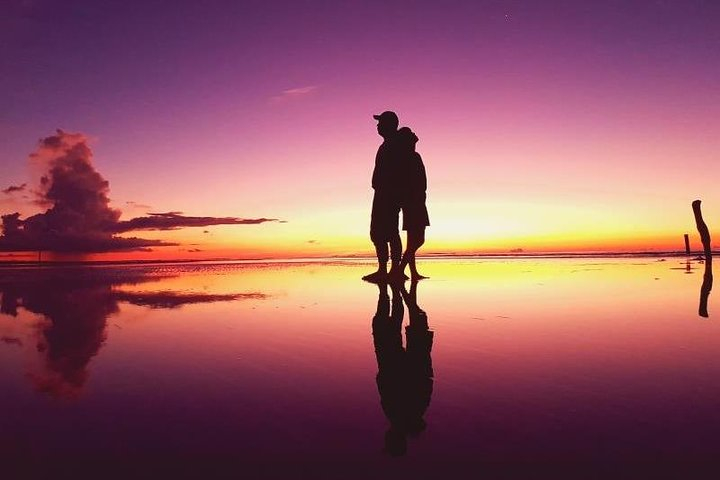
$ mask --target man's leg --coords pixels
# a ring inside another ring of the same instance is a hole
[[[387,265],[389,257],[388,248],[388,242],[383,239],[374,242],[375,249],[378,262],[378,272],[387,272]]]
[[[371,239],[374,245],[378,262],[378,269],[373,273],[363,276],[363,279],[371,282],[384,280],[387,275],[387,265],[389,257],[388,250],[388,243],[386,237],[376,230],[371,230]]]
[[[388,233],[389,235],[387,239],[390,245],[390,254],[392,262],[392,266],[390,271],[391,275],[396,273],[402,257],[402,243],[399,232],[399,219],[400,207],[398,203],[394,203],[388,206]]]
[[[389,255],[388,254],[388,220],[392,218],[389,214],[388,207],[392,208],[391,204],[389,205],[386,199],[376,192],[374,196],[373,201],[371,216],[370,237],[375,247],[378,263],[378,267],[377,271],[363,277],[364,280],[371,281],[376,281],[385,280],[388,272],[387,264]]]

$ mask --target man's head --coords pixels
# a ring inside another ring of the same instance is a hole
[[[388,138],[396,133],[399,125],[398,117],[396,113],[391,111],[386,111],[381,114],[377,115],[373,115],[373,118],[378,121],[377,130],[380,135],[384,138]]]

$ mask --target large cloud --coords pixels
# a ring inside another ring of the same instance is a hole
[[[213,225],[257,224],[279,220],[266,218],[248,219],[229,217],[185,217],[179,212],[157,213],[120,222],[121,211],[110,207],[109,184],[95,168],[92,162],[92,152],[84,135],[79,133],[68,133],[58,129],[56,134],[40,140],[38,148],[30,157],[32,161],[39,164],[44,171],[36,192],[36,203],[49,208],[44,212],[22,219],[18,212],[2,216],[2,235],[0,239],[0,251],[106,252],[120,250],[134,250],[156,246],[167,246],[176,244],[157,240],[120,237],[118,233],[140,230],[167,230],[185,227],[201,227]],[[17,187],[8,187],[13,191],[17,191]]]

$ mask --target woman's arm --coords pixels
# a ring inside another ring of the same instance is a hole
[[[425,192],[427,189],[427,181],[426,172],[422,158],[419,154],[416,153],[416,167],[417,177],[416,181],[417,189],[421,192]]]

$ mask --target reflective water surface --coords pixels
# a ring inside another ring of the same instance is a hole
[[[400,287],[369,284],[359,279],[374,266],[362,261],[297,263],[8,268],[0,270],[0,457],[15,476],[67,468],[200,469],[205,473],[233,472],[237,478],[286,478],[303,472],[316,478],[437,478],[454,470],[481,472],[536,472],[544,468],[567,468],[596,473],[631,466],[643,469],[714,468],[720,429],[720,312],[712,292],[707,303],[708,318],[698,315],[705,264],[676,258],[583,259],[425,260],[421,266],[430,279]]]

